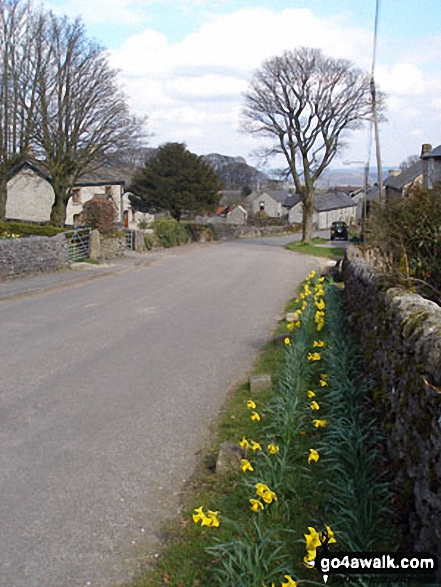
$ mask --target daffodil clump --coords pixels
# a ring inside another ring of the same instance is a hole
[[[240,463],[241,475],[238,486],[244,509],[250,511],[250,520],[242,528],[222,515],[222,524],[231,523],[235,533],[231,539],[205,549],[218,558],[219,567],[214,571],[218,580],[216,584],[276,587],[296,587],[301,584],[317,584],[311,578],[318,549],[325,544],[335,544],[337,534],[340,547],[344,549],[363,550],[351,537],[364,534],[359,524],[365,523],[363,513],[356,509],[356,494],[367,496],[372,478],[363,478],[364,487],[355,483],[350,475],[363,474],[363,466],[355,465],[347,456],[351,451],[356,452],[360,447],[344,420],[352,409],[354,396],[361,393],[346,394],[350,363],[345,374],[338,371],[344,352],[331,339],[333,328],[341,338],[341,324],[333,314],[333,303],[328,298],[330,289],[340,294],[336,288],[326,288],[324,279],[312,271],[299,292],[293,320],[286,325],[289,335],[285,337],[285,369],[279,378],[274,396],[262,406],[252,398],[245,401],[251,420],[260,422],[259,435],[251,439],[243,437],[239,443],[246,453]],[[219,524],[218,512],[204,513],[200,507],[194,515],[195,521],[206,526],[216,526],[209,521],[215,516]],[[340,469],[343,462],[349,465],[343,479],[339,481]],[[298,494],[297,477],[309,492]],[[292,558],[292,541],[298,544],[298,557]],[[359,403],[354,403],[357,417],[363,413]],[[372,525],[379,534],[380,515]],[[326,511],[322,506],[326,494]],[[368,506],[378,512],[376,504]],[[369,550],[366,539],[362,546]],[[343,512],[342,503],[348,509]],[[304,572],[308,578],[300,578]]]

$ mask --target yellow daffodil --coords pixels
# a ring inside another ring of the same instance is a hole
[[[308,353],[308,361],[317,361],[321,360],[321,355],[317,352],[313,352],[315,353]]]
[[[313,347],[325,347],[325,346],[326,343],[323,341],[318,340],[320,341],[314,341],[313,343]]]
[[[254,401],[250,399],[248,400],[247,401],[247,407],[250,409],[255,409],[256,407],[256,405]]]
[[[241,468],[243,472],[249,471],[253,471],[254,470],[250,462],[246,459],[241,459]]]
[[[286,337],[284,340],[284,344],[287,346],[291,346],[291,341],[289,337]]]
[[[287,579],[287,582],[281,583],[282,587],[297,587],[297,582],[292,579],[289,575],[284,575],[284,578]]]
[[[335,537],[333,532],[329,526],[326,526],[326,531],[319,533],[312,527],[308,527],[309,533],[304,535],[306,542],[306,549],[307,553],[303,560],[304,560],[305,566],[311,568],[315,565],[310,564],[316,557],[316,549],[320,546],[325,543],[326,539],[330,543],[336,543]]]
[[[313,279],[314,278],[316,274],[316,270],[312,270],[310,274],[310,279]]]
[[[257,412],[253,411],[251,414],[251,420],[254,421],[260,421],[260,416]]]
[[[207,516],[203,511],[203,505],[201,507],[195,510],[196,514],[193,514],[193,519],[195,523],[201,522],[201,526],[215,527],[219,527],[219,521],[218,516],[219,512],[214,512],[209,510]]]
[[[319,283],[323,283],[325,279],[324,275],[323,277],[322,275],[318,280]]]
[[[254,441],[251,441],[251,445],[250,446],[251,450],[255,451],[260,450],[261,452],[262,448],[261,445],[258,443]]]
[[[320,380],[320,382],[319,382],[321,387],[329,386],[328,385],[328,383],[324,380]]]
[[[328,425],[328,421],[324,419],[314,419],[313,422],[314,427],[319,428],[323,428],[327,426]]]
[[[315,303],[316,307],[320,310],[324,310],[325,308],[325,303],[323,299],[319,300],[318,299]]]
[[[262,498],[265,503],[270,504],[274,501],[276,501],[277,497],[275,493],[266,485],[262,483],[258,483],[257,485],[256,483],[256,492],[258,496]]]
[[[241,442],[239,443],[241,447],[245,449],[250,448],[250,445],[247,439],[243,438]]]
[[[270,443],[267,448],[269,453],[272,455],[274,455],[278,453],[280,449],[279,450],[279,446],[278,446],[273,443]]]
[[[290,332],[291,331],[294,329],[294,324],[295,326],[294,322],[291,322],[287,324],[287,328]]]
[[[264,509],[264,507],[261,501],[256,499],[250,499],[251,506],[251,510],[256,513],[260,510],[258,509]]]
[[[320,375],[321,379],[326,380],[330,377],[328,376],[330,375],[323,373],[321,374]]]
[[[314,401],[312,402],[311,402],[310,406],[311,410],[316,411],[320,409],[320,408],[319,404],[315,401]]]
[[[337,542],[335,538],[334,533],[329,526],[325,526],[328,539],[328,544],[335,543]]]
[[[310,390],[307,392],[307,396],[310,398],[312,398],[316,396],[315,392],[314,392]]]
[[[211,522],[210,526],[213,527],[219,527],[219,521],[218,516],[219,512],[217,510],[216,512],[209,510],[208,513],[208,518],[209,518]]]
[[[203,520],[207,517],[204,513],[203,510],[203,506],[202,506],[194,510],[196,513],[192,516],[195,523],[196,523]]]
[[[305,295],[302,291],[302,293],[300,293],[300,299],[302,299],[302,301],[305,297]]]
[[[304,534],[304,535],[306,542],[306,550],[309,551],[315,550],[317,547],[321,546],[322,543],[320,539],[320,534],[316,531],[314,527],[308,527],[309,533],[310,534]]]
[[[308,457],[308,464],[309,464],[314,461],[315,462],[317,462],[319,459],[319,454],[316,450],[312,449],[310,449],[310,453]]]

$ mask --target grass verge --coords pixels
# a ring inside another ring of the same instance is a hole
[[[329,242],[325,239],[314,237],[311,244],[297,242],[293,242],[285,245],[285,248],[292,251],[314,256],[327,258],[333,260],[337,260],[345,255],[345,248],[341,247],[332,247],[316,246]]]
[[[169,544],[153,569],[136,579],[129,587],[190,587],[294,587],[298,584],[323,585],[321,574],[305,565],[314,560],[323,542],[337,542],[341,550],[394,550],[394,526],[387,477],[387,465],[381,457],[380,446],[384,440],[378,431],[367,388],[356,359],[355,344],[351,339],[342,304],[342,292],[332,284],[326,285],[323,278],[309,276],[298,297],[286,309],[297,311],[296,322],[280,325],[278,332],[286,336],[283,346],[267,343],[254,372],[270,371],[275,379],[274,389],[251,398],[248,384],[243,384],[230,398],[216,428],[215,441],[202,457],[197,471],[185,489],[182,517],[168,526]],[[242,444],[247,449],[242,471],[222,475],[214,472],[219,445],[225,440]],[[367,584],[355,576],[345,584],[361,586]],[[259,413],[260,419],[252,420],[253,413]]]

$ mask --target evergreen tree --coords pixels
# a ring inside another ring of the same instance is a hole
[[[155,154],[145,162],[144,166],[136,171],[129,189],[134,194],[130,198],[132,208],[144,212],[155,213],[168,211],[175,219],[179,221],[183,213],[191,213],[212,212],[218,205],[222,186],[218,175],[202,157],[187,151],[185,144],[179,143],[166,143],[158,148]]]

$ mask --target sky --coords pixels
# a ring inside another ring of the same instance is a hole
[[[108,49],[110,64],[120,70],[120,80],[132,109],[137,115],[148,116],[149,146],[156,147],[169,141],[184,142],[189,150],[200,155],[211,153],[243,157],[252,165],[260,165],[254,153],[266,144],[263,139],[248,134],[241,127],[241,111],[251,75],[265,60],[301,46],[319,48],[328,56],[349,59],[355,66],[370,71],[372,67],[376,0],[204,0],[50,0],[45,6],[70,17],[81,16],[89,36]],[[381,157],[384,167],[398,167],[407,157],[420,154],[422,143],[430,143],[435,148],[441,141],[441,0],[379,0],[378,37],[375,65],[376,87],[387,95],[387,121],[380,124]],[[333,163],[333,167],[354,166],[370,161],[375,167],[375,149],[369,139],[369,131],[365,128],[348,134],[344,151]],[[269,165],[276,167],[284,162],[276,161]]]

